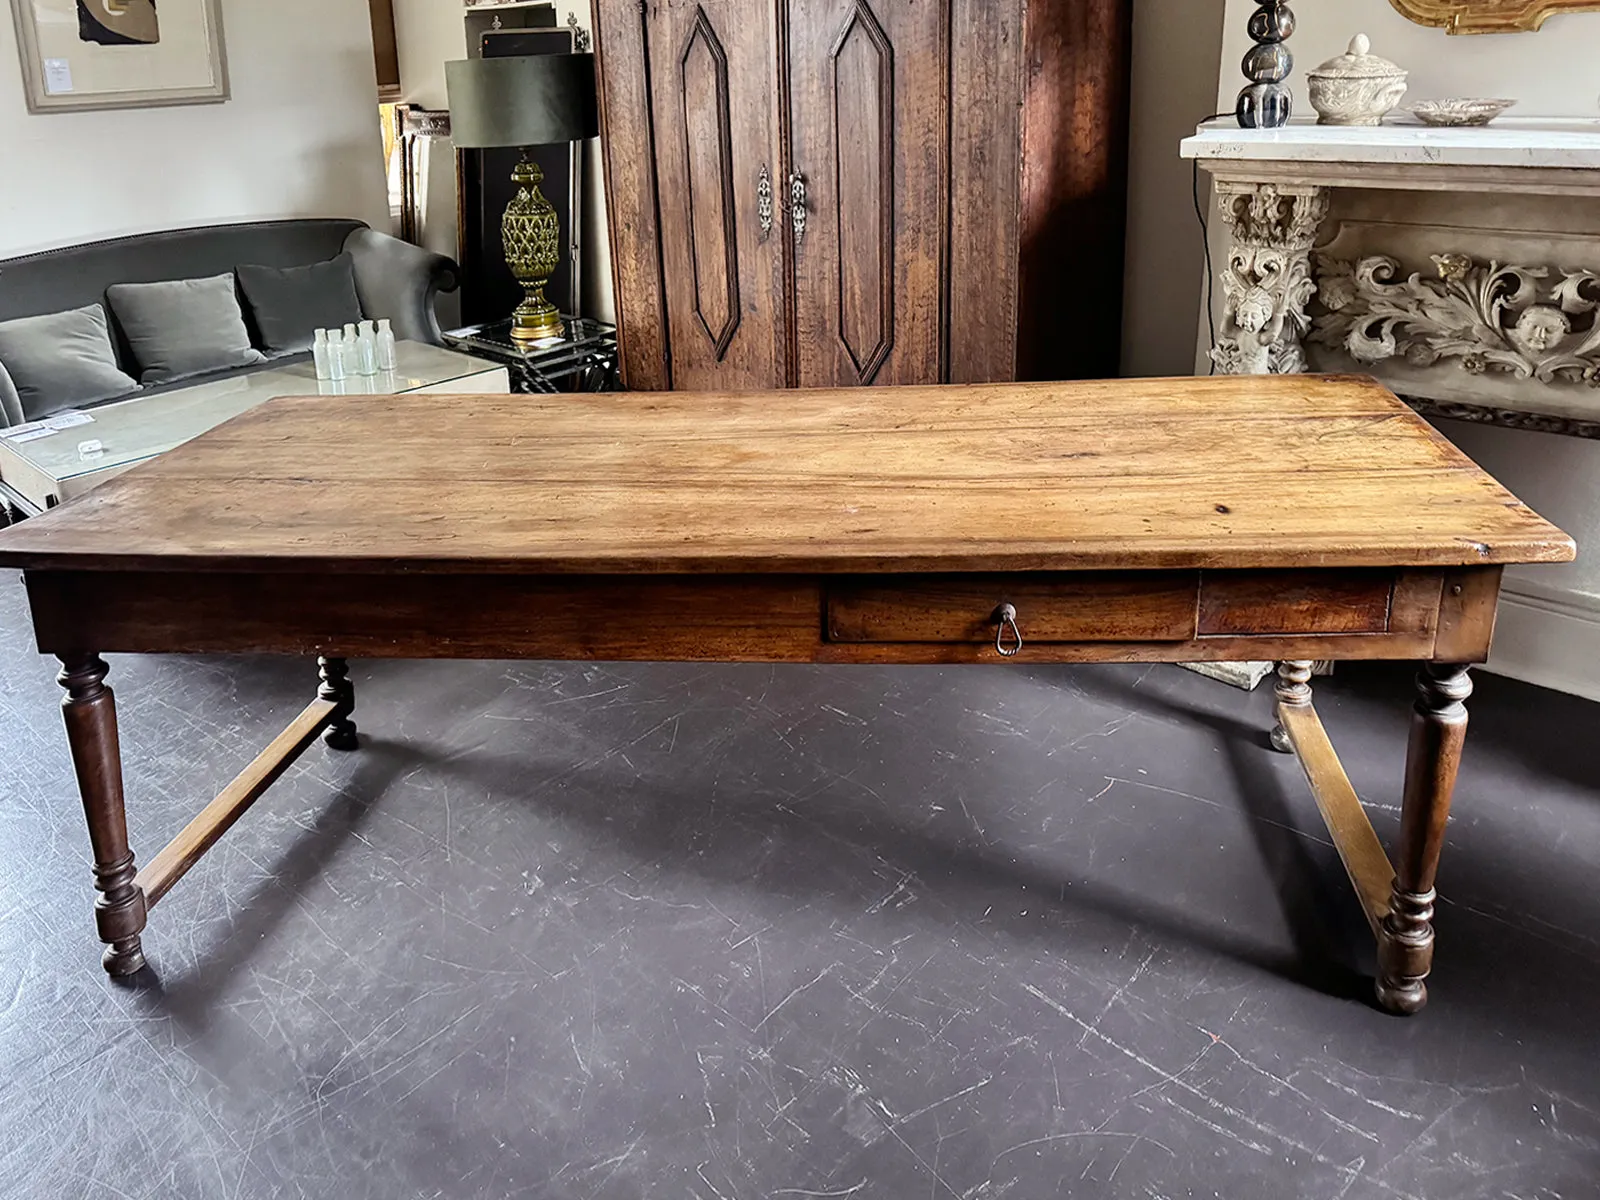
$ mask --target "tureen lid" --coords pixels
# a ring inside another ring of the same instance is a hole
[[[1311,76],[1336,79],[1362,79],[1396,77],[1405,77],[1408,73],[1393,62],[1372,54],[1370,40],[1365,34],[1357,34],[1351,41],[1347,52],[1330,60],[1310,73]]]

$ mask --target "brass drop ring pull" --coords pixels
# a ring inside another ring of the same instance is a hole
[[[1007,603],[1002,605],[996,610],[995,617],[999,625],[995,648],[1000,655],[1006,657],[1014,657],[1020,653],[1025,643],[1017,622],[1018,613],[1014,605]],[[1009,648],[1006,643],[1008,626],[1010,631],[1012,642]]]

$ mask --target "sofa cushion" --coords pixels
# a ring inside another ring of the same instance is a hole
[[[94,304],[79,309],[0,322],[0,359],[16,393],[22,419],[31,420],[65,409],[96,403],[130,394],[138,389],[138,383],[118,367],[109,333],[106,315],[102,305]]]
[[[252,345],[237,297],[234,275],[226,274],[204,278],[141,284],[117,284],[108,288],[107,295],[118,322],[141,369],[141,382],[147,385],[166,383],[211,371],[266,362],[265,356]]]
[[[317,328],[336,329],[364,318],[356,288],[353,256],[345,253],[325,262],[284,269],[253,265],[237,266],[238,281],[252,312],[262,348],[273,356],[310,350]]]

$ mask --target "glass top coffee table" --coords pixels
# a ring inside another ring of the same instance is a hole
[[[564,336],[526,344],[519,342],[511,336],[512,321],[506,320],[448,331],[443,334],[447,344],[505,365],[510,370],[512,387],[517,393],[548,394],[563,392],[604,392],[620,390],[617,331],[616,326],[588,318],[563,316]]]
[[[7,506],[26,517],[80,494],[139,463],[155,457],[268,400],[281,396],[419,393],[462,394],[506,394],[510,391],[508,371],[500,364],[424,343],[402,341],[396,345],[396,370],[337,382],[317,380],[313,362],[306,360],[148,396],[136,396],[94,408],[0,430],[0,509]]]

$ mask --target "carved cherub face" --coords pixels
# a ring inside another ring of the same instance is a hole
[[[1541,355],[1551,352],[1567,339],[1572,329],[1570,318],[1559,309],[1548,305],[1535,305],[1524,311],[1518,318],[1513,328],[1513,338],[1521,348]]]
[[[1272,321],[1274,314],[1274,306],[1271,295],[1259,287],[1251,287],[1241,298],[1237,305],[1236,320],[1240,328],[1249,333],[1259,333]]]

